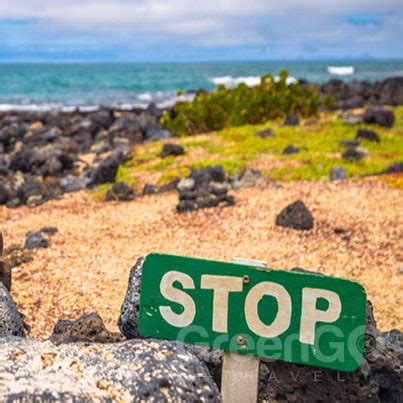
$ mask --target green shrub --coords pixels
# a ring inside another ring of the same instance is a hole
[[[200,92],[191,103],[177,103],[171,113],[165,112],[161,118],[160,122],[162,126],[180,135],[195,134],[220,130],[226,127],[262,123],[270,119],[280,118],[291,112],[306,116],[316,115],[321,105],[320,98],[313,87],[306,87],[298,83],[287,85],[288,72],[282,70],[278,81],[270,74],[263,76],[259,85],[250,88],[244,84],[239,84],[236,88],[230,89],[220,85],[215,91],[208,93]]]

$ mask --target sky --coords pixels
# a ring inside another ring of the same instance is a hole
[[[403,0],[280,0],[70,0],[66,1],[50,0],[0,0],[0,62],[31,61],[36,62],[89,61],[112,62],[139,61],[179,61],[332,59],[403,58]]]

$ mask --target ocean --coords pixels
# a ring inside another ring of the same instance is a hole
[[[403,75],[403,60],[387,61],[297,61],[182,63],[161,63],[75,64],[71,63],[57,64],[0,64],[0,111],[15,110],[42,110],[57,109],[68,110],[74,107],[90,110],[104,105],[130,109],[134,107],[146,107],[152,101],[163,107],[175,102],[177,89],[185,91],[184,99],[191,98],[191,94],[186,95],[186,91],[215,88],[217,84],[234,85],[240,82],[253,85],[259,82],[259,76],[269,72],[276,76],[282,68],[288,70],[291,79],[305,79],[312,82],[323,82],[336,78],[347,81],[360,80],[376,81],[389,77]]]

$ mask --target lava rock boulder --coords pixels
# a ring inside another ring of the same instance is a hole
[[[263,187],[267,185],[267,180],[263,174],[258,170],[247,168],[232,182],[232,187],[235,189],[251,187],[257,186],[259,187]]]
[[[289,228],[300,230],[309,230],[313,228],[314,223],[314,219],[311,213],[305,205],[302,200],[298,200],[284,208],[276,218],[276,225]]]
[[[43,235],[42,231],[34,232],[29,231],[26,235],[26,238],[24,248],[28,250],[31,250],[39,248],[48,248],[49,244],[47,239]]]
[[[119,183],[114,183],[111,188],[108,191],[105,198],[106,201],[132,201],[136,196],[134,189],[124,182],[117,182]]]
[[[0,379],[8,381],[0,383],[0,395],[4,401],[39,402],[47,401],[80,402],[100,401],[104,402],[123,401],[193,401],[216,402],[221,400],[219,391],[204,364],[183,344],[154,340],[132,340],[113,344],[83,343],[62,344],[57,347],[49,341],[44,342],[13,337],[0,338]]]
[[[145,138],[145,140],[154,141],[166,139],[173,137],[173,133],[167,130],[159,128],[155,128],[157,129],[151,129],[146,131]]]
[[[359,129],[358,130],[356,134],[356,140],[360,140],[362,139],[370,141],[379,143],[381,141],[380,138],[379,134],[375,131],[374,130],[362,129],[363,128]]]
[[[403,334],[397,329],[384,333],[377,329],[370,302],[367,302],[367,320],[364,358],[359,369],[350,373],[343,373],[331,370],[276,361],[262,360],[259,390],[259,400],[265,401],[320,402],[378,402],[382,403],[401,402],[403,398],[403,381],[402,377],[403,361]]]
[[[78,319],[73,321],[67,320],[59,320],[55,326],[50,341],[55,344],[58,345],[65,343],[86,342],[109,343],[123,341],[123,336],[119,333],[114,333],[107,330],[100,316],[96,313],[89,313],[91,314],[84,315]]]
[[[398,162],[394,162],[385,169],[384,172],[386,174],[391,174],[402,173],[403,171],[403,161],[396,161]]]
[[[71,174],[69,174],[60,179],[60,185],[63,191],[67,193],[72,192],[76,192],[84,189],[91,184],[91,180],[88,176],[84,175],[79,176],[75,176]]]
[[[36,154],[34,150],[27,146],[16,152],[11,156],[10,165],[10,169],[14,171],[20,171],[24,173],[30,173],[31,169],[35,162]]]
[[[117,155],[111,155],[101,162],[98,166],[93,173],[92,182],[93,185],[97,185],[107,183],[114,182],[117,172],[118,168],[122,161]]]
[[[196,185],[198,185],[202,183],[213,182],[211,181],[220,183],[225,181],[225,173],[223,167],[220,165],[212,165],[207,167],[198,169],[192,169],[191,174],[190,172],[189,178],[195,179]]]
[[[123,335],[129,339],[137,338],[141,337],[137,326],[140,300],[140,287],[142,271],[142,267],[144,262],[144,258],[140,257],[130,271],[127,291],[122,305],[118,322],[119,329]]]
[[[177,156],[184,155],[185,151],[184,147],[179,144],[171,143],[168,143],[164,144],[160,155],[163,159],[169,156]]]
[[[354,148],[358,147],[360,144],[359,140],[355,139],[357,140],[342,140],[339,142],[345,149]]]
[[[11,289],[12,278],[11,267],[7,264],[3,258],[3,236],[1,232],[0,233],[0,283],[2,283],[9,292]]]
[[[283,155],[287,155],[296,154],[300,152],[300,149],[291,144],[289,144],[283,149],[282,153]]]
[[[347,177],[345,172],[344,168],[339,166],[332,169],[329,175],[330,180],[333,181],[345,179]]]
[[[368,108],[363,115],[363,119],[364,123],[373,124],[377,124],[381,126],[389,128],[394,126],[395,119],[394,112],[391,110],[380,108]]]
[[[286,117],[283,124],[285,126],[295,126],[299,125],[300,121],[298,115],[297,115],[293,113],[289,113]]]
[[[160,191],[159,190],[158,186],[148,183],[146,183],[143,188],[142,194],[145,195],[151,195],[156,194]]]
[[[24,249],[29,250],[40,248],[47,248],[49,245],[48,238],[52,236],[58,232],[58,228],[50,226],[46,226],[35,232],[30,232],[32,231],[27,232],[25,242]]]
[[[11,194],[10,190],[5,185],[0,183],[0,205],[4,205],[5,204],[9,201]]]
[[[256,136],[257,136],[264,139],[265,138],[274,137],[274,134],[271,128],[267,128],[256,132]]]
[[[25,337],[27,327],[24,322],[24,316],[20,313],[18,311],[17,307],[7,289],[5,285],[0,281],[0,338],[8,336],[16,336]],[[0,377],[1,380],[1,374]]]
[[[358,149],[354,148],[350,147],[352,148],[348,148],[342,155],[342,157],[344,160],[351,161],[360,161],[364,159],[365,155],[366,154],[362,151]]]
[[[230,187],[229,183],[225,183],[226,177],[223,167],[219,165],[215,165],[192,170],[188,178],[179,182],[176,188],[179,193],[179,203],[176,208],[178,213],[182,213],[199,209],[207,208],[233,206],[235,203],[235,197],[229,194]]]

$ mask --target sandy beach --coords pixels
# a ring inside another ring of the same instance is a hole
[[[57,226],[58,232],[50,240],[49,249],[38,249],[33,252],[33,261],[14,269],[12,294],[32,329],[31,336],[41,338],[49,336],[57,319],[74,319],[85,313],[97,311],[110,329],[117,329],[116,323],[125,292],[130,268],[139,256],[152,252],[160,252],[224,260],[239,257],[267,260],[270,267],[286,269],[300,267],[322,273],[357,280],[364,286],[374,306],[378,326],[383,330],[403,326],[403,314],[399,301],[403,280],[401,272],[402,260],[402,218],[399,212],[402,193],[373,180],[362,181],[320,182],[297,182],[281,185],[270,184],[265,188],[249,188],[236,191],[237,205],[230,208],[212,209],[179,215],[174,211],[178,196],[174,193],[143,197],[129,203],[102,203],[94,201],[92,193],[88,191],[67,195],[61,201],[54,200],[34,209],[24,207],[14,210],[0,207],[1,224],[4,234],[6,246],[13,243],[23,244],[26,231],[37,230],[44,226]],[[309,231],[297,231],[274,226],[275,217],[285,205],[299,198],[303,200],[313,213],[315,220],[314,230]],[[345,233],[335,233],[335,228],[344,229]]]

